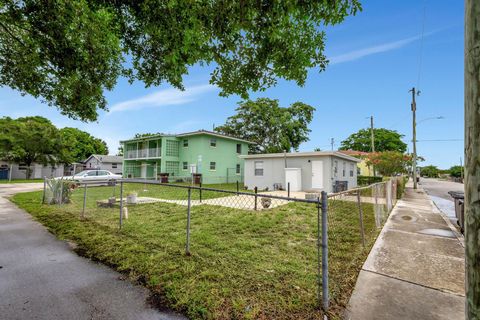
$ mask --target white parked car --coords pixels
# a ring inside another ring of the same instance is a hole
[[[67,176],[56,179],[70,180],[79,183],[90,183],[94,184],[98,183],[102,184],[104,183],[109,184],[113,184],[117,180],[122,178],[122,175],[114,174],[109,171],[105,170],[86,170],[71,176]]]

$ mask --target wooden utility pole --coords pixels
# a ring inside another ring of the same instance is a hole
[[[413,132],[412,136],[413,150],[413,162],[412,166],[413,176],[413,181],[414,189],[417,189],[417,172],[416,165],[417,161],[416,142],[416,104],[415,97],[417,93],[415,87],[414,87],[410,90],[412,93],[412,101],[411,105],[412,115],[412,128]]]
[[[479,191],[480,173],[480,163],[478,159],[480,152],[480,58],[480,0],[465,0],[465,47],[464,72],[465,82],[464,87],[465,99],[465,168],[464,172],[465,182],[465,239],[466,279],[465,283],[466,299],[466,308],[465,319],[480,319],[480,252],[479,248],[480,242],[480,195]]]

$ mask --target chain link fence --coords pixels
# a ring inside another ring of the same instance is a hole
[[[335,251],[330,249],[328,258],[329,264],[329,272],[332,276],[329,289],[330,294],[336,305],[346,306],[348,299],[356,281],[356,276],[395,204],[403,193],[405,182],[403,177],[397,177],[386,181],[377,183],[367,186],[328,195],[328,237],[329,247],[336,247]],[[342,275],[354,274],[355,277],[346,277]]]
[[[252,286],[259,281],[254,275],[262,272],[260,287],[249,287],[249,290],[263,290],[269,295],[275,292],[284,297],[286,306],[300,296],[310,304],[315,304],[324,311],[328,311],[332,303],[337,307],[346,305],[360,268],[396,201],[403,179],[394,179],[364,187],[328,195],[324,192],[293,192],[287,191],[246,190],[241,182],[218,185],[204,185],[191,182],[170,184],[156,180],[138,179],[127,179],[90,183],[74,183],[60,179],[45,180],[44,203],[53,204],[64,204],[67,212],[89,222],[143,243],[154,252],[162,251],[174,253],[182,250],[185,256],[195,255],[199,259],[208,260],[212,270],[233,263],[251,270],[251,275],[243,275],[243,286]]]

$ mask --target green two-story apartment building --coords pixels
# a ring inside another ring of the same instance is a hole
[[[205,130],[172,135],[168,134],[160,134],[151,136],[120,141],[124,151],[123,170],[123,177],[130,178],[159,179],[163,174],[168,174],[170,182],[183,181],[188,181],[194,173],[201,174],[203,183],[229,183],[237,181],[243,181],[244,160],[238,156],[248,154],[248,141]]]

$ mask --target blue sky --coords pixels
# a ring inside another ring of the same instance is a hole
[[[252,94],[250,98],[265,97],[279,99],[281,106],[287,106],[296,101],[302,101],[317,108],[311,126],[310,140],[301,146],[300,151],[309,151],[319,146],[322,150],[330,150],[330,139],[335,138],[337,148],[340,141],[359,129],[369,126],[369,116],[374,115],[375,126],[396,130],[405,135],[404,140],[411,150],[411,117],[410,105],[411,95],[408,91],[414,86],[419,87],[421,94],[417,99],[417,120],[443,115],[444,120],[427,120],[418,124],[418,153],[427,159],[422,165],[432,164],[444,168],[458,164],[463,153],[463,1],[453,0],[429,1],[363,1],[363,11],[338,26],[328,28],[326,52],[331,62],[324,73],[311,69],[306,86],[298,87],[295,83],[280,80],[277,86],[266,91]],[[195,66],[185,78],[186,92],[177,91],[166,85],[145,89],[142,83],[130,84],[121,78],[114,90],[106,93],[111,112],[101,112],[99,119],[96,123],[85,123],[62,116],[59,111],[28,96],[23,97],[8,88],[0,88],[0,115],[15,117],[31,115],[40,115],[48,118],[59,127],[77,127],[105,140],[113,154],[117,151],[118,141],[132,136],[138,132],[162,132],[173,133],[201,129],[211,129],[214,124],[218,125],[224,123],[227,117],[233,115],[237,104],[241,99],[237,96],[219,97],[217,88],[208,85],[211,68]],[[459,139],[461,141],[424,141]],[[422,26],[425,27],[422,47]]]

